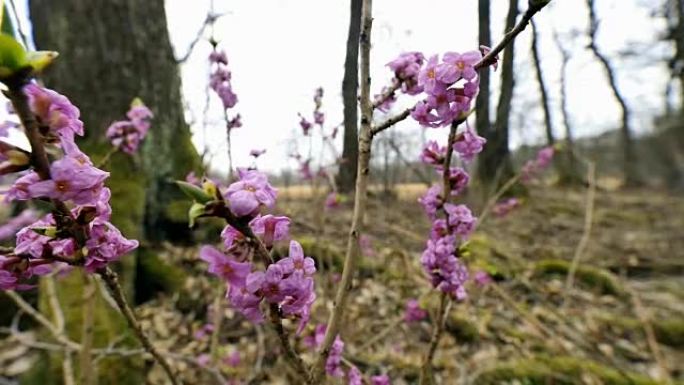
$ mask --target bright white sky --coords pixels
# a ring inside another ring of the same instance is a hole
[[[217,0],[214,5],[216,13],[228,13],[216,23],[214,35],[228,54],[233,75],[233,87],[240,100],[231,114],[240,112],[244,126],[233,132],[233,155],[236,166],[245,166],[250,163],[249,152],[252,148],[266,148],[267,152],[259,161],[260,168],[275,171],[296,165],[286,156],[292,149],[292,138],[300,135],[297,112],[311,116],[313,90],[320,85],[325,88],[324,107],[329,128],[342,121],[341,87],[350,1],[332,0]],[[662,2],[657,0],[598,0],[597,4],[600,20],[599,45],[612,59],[619,72],[619,84],[635,114],[633,125],[640,134],[652,129],[651,119],[664,109],[663,95],[667,74],[664,62],[655,58],[669,54],[671,47],[667,44],[654,44],[657,34],[665,28],[664,21],[650,17],[650,11]],[[584,1],[555,0],[535,18],[539,27],[544,73],[550,93],[557,136],[562,137],[558,90],[560,56],[551,37],[555,27],[574,54],[569,66],[569,105],[576,134],[584,136],[598,133],[617,126],[619,113],[600,67],[586,48],[587,41],[584,35],[588,21]],[[416,50],[429,54],[469,50],[477,48],[477,0],[374,0],[374,11],[372,64],[373,94],[389,81],[390,72],[383,66],[403,51]],[[193,140],[201,151],[207,147],[213,168],[225,172],[227,165],[226,149],[220,102],[211,94],[207,125],[203,127],[210,44],[201,40],[182,69],[183,92],[188,108],[187,118],[192,122]],[[512,120],[512,145],[542,141],[543,131],[536,83],[530,60],[530,31],[526,30],[516,41],[516,95]],[[167,17],[172,41],[178,57],[183,56],[202,24],[210,7],[210,0],[166,0]],[[500,40],[508,1],[493,1],[493,42]],[[420,136],[420,128],[409,119],[396,127],[402,134]],[[638,55],[620,59],[617,54],[633,44]],[[446,137],[442,129],[428,131],[428,137]],[[20,12],[26,15],[26,3],[20,2]],[[299,140],[300,152],[307,153],[303,141]],[[494,93],[497,87],[498,73],[494,73]],[[579,37],[571,37],[572,31],[579,32]],[[521,0],[521,11],[528,3]]]

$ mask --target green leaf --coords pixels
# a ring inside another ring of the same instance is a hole
[[[5,0],[0,0],[0,6],[1,6],[0,10],[1,14],[0,21],[2,23],[0,29],[1,32],[10,36],[16,37],[13,24],[8,12],[7,5],[3,4]]]
[[[27,63],[32,69],[34,74],[37,74],[41,72],[47,67],[54,62],[54,60],[58,57],[58,53],[55,51],[33,51],[31,52],[27,52]]]
[[[193,184],[182,181],[176,181],[176,183],[183,193],[197,202],[202,203],[206,203],[212,200],[214,198],[208,194],[201,188]]]
[[[202,217],[205,213],[205,205],[200,203],[195,202],[191,207],[189,210],[188,214],[189,220],[189,226],[190,228],[194,227],[195,222],[197,218]]]
[[[5,78],[12,75],[16,71],[28,65],[27,54],[25,50],[20,43],[10,36],[5,34],[0,34],[0,78]]]

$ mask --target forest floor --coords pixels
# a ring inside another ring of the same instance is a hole
[[[494,282],[481,288],[471,284],[468,299],[451,307],[444,334],[435,358],[436,384],[603,384],[684,383],[684,198],[648,190],[618,191],[597,190],[591,217],[592,227],[587,239],[585,234],[587,190],[533,186],[520,206],[504,217],[489,216],[471,239],[464,257],[472,272],[483,270],[494,276]],[[425,187],[401,187],[395,199],[370,198],[366,224],[368,241],[341,332],[345,345],[345,359],[369,375],[388,372],[394,385],[416,384],[421,361],[430,339],[438,294],[430,288],[418,262],[429,230],[429,222],[416,200]],[[208,349],[210,339],[195,334],[210,318],[206,310],[215,294],[215,281],[201,273],[204,267],[197,259],[197,249],[173,246],[163,252],[162,259],[184,270],[180,292],[161,296],[137,308],[146,326],[162,349],[184,357],[196,357]],[[332,211],[321,210],[322,202],[301,191],[282,191],[278,211],[296,218],[291,228],[292,237],[302,243],[307,254],[317,258],[320,273],[317,287],[319,296],[307,334],[327,317],[332,295],[341,266],[352,209],[348,201]],[[255,379],[255,384],[294,384],[283,362],[275,362],[278,355],[264,347],[264,339],[274,338],[268,328],[252,326],[228,308],[222,328],[224,354],[239,352],[241,360],[221,366],[224,378]],[[416,298],[432,316],[423,321],[409,324],[402,321],[406,298]],[[186,383],[205,383],[196,361],[177,359],[176,366],[187,370]],[[580,244],[585,244],[571,287],[567,286],[567,276]],[[161,373],[155,369],[148,377],[151,383],[161,383]],[[8,364],[0,344],[0,370]],[[302,352],[310,351],[298,337],[295,346]],[[344,383],[332,379],[331,384]]]

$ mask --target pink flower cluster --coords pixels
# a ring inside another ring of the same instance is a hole
[[[514,197],[511,197],[496,203],[492,210],[495,215],[499,217],[503,217],[509,214],[513,210],[519,206],[521,201]]]
[[[459,259],[459,244],[467,239],[474,230],[477,220],[467,206],[448,202],[450,197],[461,194],[468,185],[470,178],[465,169],[446,164],[448,151],[454,151],[463,162],[468,162],[482,150],[485,140],[478,136],[466,123],[466,129],[456,136],[452,149],[440,146],[436,141],[430,141],[420,155],[421,162],[434,166],[435,170],[441,174],[446,170],[448,197],[443,196],[443,186],[434,185],[418,200],[432,222],[431,232],[425,249],[421,257],[421,264],[428,275],[433,286],[456,299],[463,299],[466,295],[464,284],[468,281],[468,271]],[[428,68],[433,64],[434,82],[427,82],[432,75],[421,72],[421,82],[428,93],[438,89],[448,82],[464,79],[473,82],[477,75],[472,67],[478,60],[478,54],[469,53],[463,55],[445,54],[445,63],[438,65],[434,56],[428,64]],[[406,318],[410,319],[414,313],[418,314],[417,303],[408,303],[411,307],[407,309]]]
[[[33,276],[46,274],[66,265],[84,265],[88,272],[93,272],[136,248],[139,242],[126,239],[115,226],[110,223],[111,209],[109,202],[111,195],[110,190],[103,185],[109,173],[96,168],[74,142],[74,135],[83,135],[83,124],[79,118],[79,111],[65,96],[29,83],[24,89],[29,101],[30,108],[35,115],[46,143],[55,143],[62,149],[64,156],[53,161],[50,166],[50,178],[43,180],[35,171],[31,171],[16,180],[7,194],[7,200],[51,199],[73,205],[68,215],[61,214],[56,218],[52,213],[18,231],[16,237],[16,245],[13,254],[0,257],[0,289],[28,288],[25,282]],[[62,227],[64,223],[71,224],[69,228]]]
[[[14,237],[19,229],[34,222],[38,219],[38,214],[35,210],[29,209],[25,209],[18,215],[10,219],[4,224],[0,226],[0,240],[8,239]]]
[[[127,113],[128,120],[116,121],[109,126],[106,132],[107,138],[111,141],[112,145],[128,154],[132,154],[136,152],[140,144],[147,134],[151,125],[151,121],[153,114],[150,109],[145,106],[138,98],[131,105],[131,107]]]
[[[245,235],[228,224],[221,234],[223,242],[223,251],[211,246],[204,246],[200,252],[200,258],[209,264],[208,272],[224,280],[228,286],[227,297],[233,307],[253,322],[260,322],[264,319],[260,306],[263,301],[277,306],[282,315],[300,319],[299,332],[303,329],[309,319],[311,306],[316,299],[313,276],[316,270],[313,259],[305,256],[301,245],[295,241],[290,242],[289,255],[267,266],[264,271],[258,270],[251,261],[254,255],[253,244],[247,240]],[[268,182],[266,175],[255,170],[239,170],[239,180],[231,184],[226,190],[224,195],[233,214],[240,219],[251,219],[248,224],[253,233],[258,236],[266,248],[271,249],[277,242],[289,239],[290,218],[259,213],[262,206],[270,207],[275,204],[277,192]]]
[[[528,182],[537,177],[547,168],[548,168],[552,161],[555,153],[554,147],[550,146],[541,149],[537,154],[535,159],[528,160],[521,169],[521,180],[524,182]]]
[[[298,115],[300,119],[299,123],[302,130],[304,136],[309,136],[314,124],[319,126],[322,131],[325,120],[325,114],[321,111],[322,105],[322,100],[324,93],[323,87],[318,87],[314,93],[314,104],[313,117],[312,121],[309,120],[300,113]]]
[[[394,89],[399,89],[404,93],[410,95],[417,95],[423,92],[423,87],[419,84],[418,77],[425,60],[424,54],[418,52],[404,52],[399,57],[386,64],[395,73],[392,82],[393,86],[384,87],[381,94],[375,95],[375,102],[379,103],[377,108],[381,111],[388,112],[389,110],[396,101],[396,96],[395,92],[390,92]]]
[[[411,323],[420,321],[428,317],[427,311],[421,308],[417,299],[411,299],[407,301],[405,310],[404,315],[404,321],[407,323]]]
[[[238,100],[237,95],[233,92],[231,81],[232,75],[228,67],[228,59],[226,53],[215,48],[209,56],[209,62],[212,67],[209,84],[211,89],[218,95],[221,100],[225,110],[232,108],[237,104]],[[240,114],[238,114],[227,120],[227,130],[229,131],[234,128],[238,128],[242,126]]]
[[[342,354],[344,350],[344,343],[338,335],[337,335],[330,349],[330,352],[325,364],[325,370],[327,374],[333,377],[344,377],[344,371],[342,368]],[[304,338],[304,344],[311,348],[318,348],[323,342],[327,328],[327,324],[318,324],[313,333]]]

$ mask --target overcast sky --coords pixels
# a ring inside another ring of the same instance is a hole
[[[295,166],[286,156],[292,149],[292,139],[300,135],[297,112],[310,116],[313,106],[312,97],[315,87],[325,88],[324,107],[328,128],[342,122],[341,86],[349,12],[349,0],[214,0],[214,11],[227,14],[216,22],[213,34],[229,57],[234,89],[240,100],[231,113],[240,112],[244,126],[233,131],[233,152],[236,165],[245,166],[250,163],[248,155],[251,148],[266,148],[267,152],[259,162],[259,167],[273,171]],[[597,0],[597,9],[600,20],[599,44],[619,70],[618,82],[631,108],[635,111],[633,124],[638,133],[652,130],[652,118],[663,110],[663,96],[667,74],[664,62],[653,59],[670,53],[669,44],[653,44],[664,27],[664,21],[651,17],[650,12],[661,0]],[[372,92],[377,93],[392,77],[384,65],[403,51],[423,51],[427,56],[448,51],[465,51],[477,48],[477,0],[375,0],[373,6]],[[619,112],[600,67],[586,48],[587,11],[583,1],[555,0],[536,17],[540,33],[543,67],[551,98],[556,133],[562,136],[558,98],[560,56],[551,37],[555,28],[574,55],[568,67],[569,103],[573,125],[578,135],[594,134],[618,126]],[[207,58],[212,46],[202,39],[181,69],[188,120],[192,121],[193,141],[202,152],[206,146],[214,169],[227,171],[225,136],[220,101],[211,94],[208,118],[205,125],[204,115],[209,68]],[[511,144],[532,143],[542,140],[543,134],[536,82],[530,60],[530,30],[525,30],[516,41],[516,86]],[[166,9],[171,38],[178,57],[183,56],[200,28],[210,8],[210,0],[166,0]],[[501,35],[508,1],[493,0],[492,39],[498,41]],[[406,135],[420,136],[420,127],[409,119],[394,128]],[[619,52],[634,46],[638,55],[621,59]],[[444,129],[430,129],[428,137],[445,137]],[[496,94],[499,73],[494,73],[493,90]],[[18,3],[25,19],[26,3]],[[304,142],[299,140],[300,151],[305,153]],[[408,99],[399,105],[409,106],[412,100]],[[522,0],[521,11],[528,3]]]

